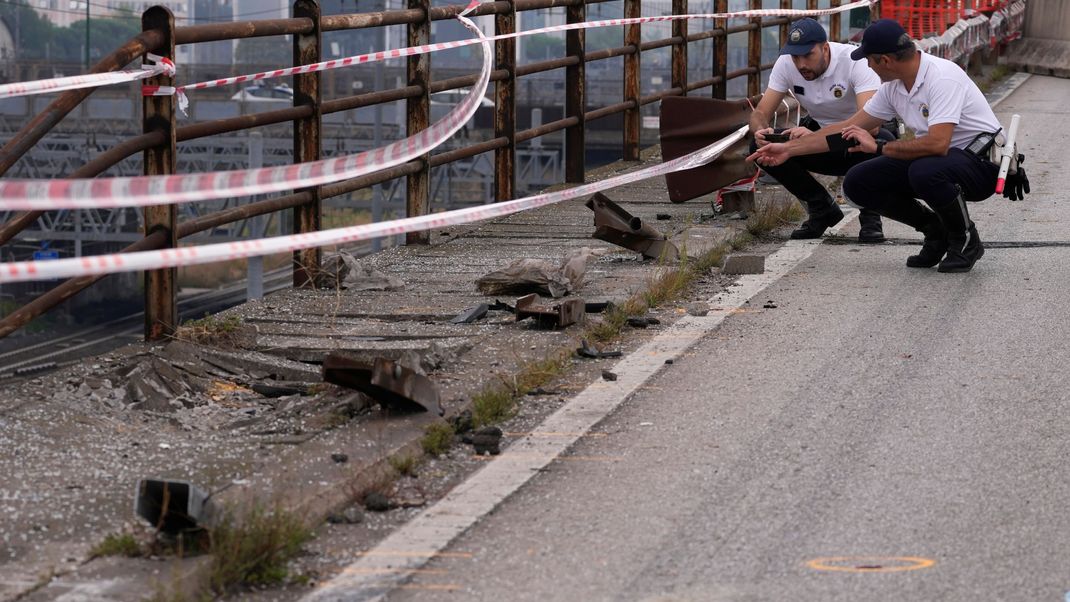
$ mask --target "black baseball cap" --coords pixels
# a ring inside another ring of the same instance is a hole
[[[851,52],[852,60],[860,60],[875,54],[890,54],[909,47],[913,44],[913,40],[898,21],[891,19],[880,19],[872,23],[864,30],[860,47]]]
[[[799,56],[808,54],[815,44],[826,42],[828,38],[824,28],[815,20],[811,18],[803,18],[793,23],[788,34],[788,42],[780,51],[781,55],[787,54]]]

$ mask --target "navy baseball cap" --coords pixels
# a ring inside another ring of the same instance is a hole
[[[879,54],[890,54],[909,47],[914,43],[900,23],[892,19],[881,19],[872,23],[864,30],[860,47],[851,52],[852,60],[860,60],[870,55]]]
[[[781,55],[788,54],[798,56],[808,54],[815,44],[826,42],[828,38],[824,28],[815,20],[811,18],[803,18],[793,23],[788,34],[788,42],[780,51]]]

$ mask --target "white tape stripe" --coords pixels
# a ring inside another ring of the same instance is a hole
[[[15,262],[0,265],[0,283],[64,278],[120,272],[153,270],[170,267],[194,265],[324,246],[342,244],[386,236],[468,223],[494,218],[579,197],[644,179],[699,166],[714,160],[746,134],[749,126],[743,126],[731,135],[694,153],[649,168],[566,190],[505,202],[422,216],[296,235],[262,239],[248,243],[228,243],[141,252],[55,260]]]

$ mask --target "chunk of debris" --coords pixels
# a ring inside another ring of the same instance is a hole
[[[476,281],[477,288],[485,295],[540,293],[556,298],[565,296],[582,287],[587,262],[590,257],[600,253],[590,248],[584,247],[573,252],[556,266],[545,260],[527,258],[517,260],[505,267],[488,273]]]
[[[351,358],[339,353],[331,353],[324,358],[322,369],[323,379],[327,382],[355,389],[365,394],[385,407],[405,411],[432,411],[441,416],[445,413],[439,402],[439,391],[437,385],[426,376],[398,362],[381,358],[375,358],[373,364]]]
[[[587,301],[585,304],[585,313],[603,313],[613,308],[616,305],[611,301]]]
[[[607,381],[616,381],[618,377],[616,373],[608,370],[602,370],[602,378]]]
[[[725,258],[721,272],[724,274],[762,274],[765,270],[765,258],[763,255],[751,254],[731,254]]]
[[[340,512],[330,514],[327,519],[327,522],[333,524],[357,524],[363,522],[363,513],[355,506],[351,506]]]
[[[500,311],[507,311],[514,314],[516,310],[515,307],[508,304],[497,299],[493,303],[489,305],[489,310]]]
[[[686,310],[689,315],[697,317],[702,317],[707,315],[710,310],[708,303],[701,301],[698,301],[687,304]]]
[[[630,317],[626,320],[628,325],[637,328],[646,328],[647,326],[660,324],[660,319],[649,317]]]
[[[450,320],[450,323],[457,324],[466,324],[474,322],[486,316],[490,307],[488,304],[483,303],[467,309]]]
[[[331,460],[336,463],[344,463],[348,462],[348,455],[343,453],[332,453],[330,456]]]
[[[456,415],[451,417],[447,420],[453,429],[455,433],[460,434],[466,433],[470,431],[474,428],[474,420],[471,410],[466,409]]]
[[[385,512],[394,508],[395,504],[383,493],[376,491],[372,491],[365,494],[363,502],[366,509],[375,512]]]
[[[585,339],[581,339],[581,346],[576,351],[578,356],[593,359],[597,359],[617,357],[623,356],[621,351],[600,351],[589,345],[588,341]]]
[[[354,291],[393,291],[405,289],[405,283],[397,278],[383,273],[363,265],[358,259],[346,251],[341,250],[324,258],[322,265],[313,281],[316,288],[339,289]]]
[[[530,317],[534,319],[537,326],[541,328],[555,328],[564,327],[583,322],[585,315],[585,304],[583,300],[577,298],[564,300],[558,303],[549,306],[537,304],[538,296],[531,294],[517,299],[516,314],[516,321],[519,322]]]
[[[500,444],[503,434],[502,430],[498,427],[494,426],[487,426],[469,434],[465,434],[462,438],[463,442],[474,446],[475,455],[482,455],[486,454],[495,455],[500,455]]]
[[[260,383],[251,383],[249,388],[255,392],[267,398],[277,398],[295,395],[307,396],[309,393],[309,386],[302,384],[279,384],[275,385]]]
[[[156,530],[171,535],[211,526],[218,516],[217,510],[210,502],[210,494],[189,482],[154,479],[141,479],[138,484],[135,502],[135,514],[144,519]]]
[[[643,224],[641,219],[632,215],[601,193],[596,193],[586,201],[586,206],[594,212],[595,231],[591,237],[618,245],[640,253],[646,258],[675,260],[679,258],[679,250],[667,240],[665,235],[648,225]]]

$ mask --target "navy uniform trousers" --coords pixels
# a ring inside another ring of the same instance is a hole
[[[828,152],[792,157],[782,164],[777,166],[760,165],[761,169],[777,180],[785,189],[803,202],[814,203],[819,207],[834,201],[827,189],[813,177],[812,173],[834,176],[844,176],[854,167],[869,159],[876,157],[876,155],[843,151],[828,151]],[[889,131],[882,128],[879,132],[877,138],[887,141],[895,140],[895,136]],[[752,153],[757,145],[752,143]]]
[[[855,165],[847,172],[843,187],[846,196],[855,204],[885,215],[883,210],[905,199],[921,199],[936,211],[955,203],[961,189],[964,200],[971,202],[982,201],[994,193],[998,170],[998,165],[958,148],[950,148],[946,156],[933,156],[910,160],[904,160],[881,156]]]

